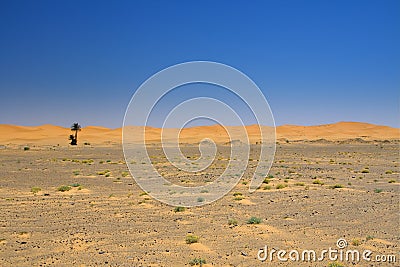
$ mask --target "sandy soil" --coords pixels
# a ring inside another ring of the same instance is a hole
[[[44,131],[39,129],[19,128],[21,136],[8,136],[15,126],[10,126],[8,134],[1,130],[0,168],[0,266],[189,266],[195,257],[205,259],[208,266],[327,266],[331,261],[299,263],[261,262],[257,259],[257,252],[266,245],[271,248],[289,250],[321,249],[336,248],[336,240],[344,237],[349,243],[348,249],[371,249],[374,254],[396,254],[397,264],[369,263],[361,262],[356,266],[398,266],[400,258],[399,251],[399,144],[393,141],[365,142],[359,140],[330,142],[326,141],[291,142],[282,141],[277,146],[277,151],[270,178],[254,193],[248,193],[249,173],[225,198],[206,206],[176,211],[174,207],[165,205],[144,194],[128,173],[120,145],[97,146],[93,145],[70,147],[34,144],[25,152],[22,145]],[[218,147],[221,153],[207,178],[202,176],[201,182],[207,183],[217,175],[227,158],[226,148]],[[81,131],[82,141],[93,138],[111,130],[90,128]],[[184,173],[176,173],[160,165],[162,169],[178,182],[193,183]],[[150,149],[155,163],[162,158],[161,150],[156,147]],[[323,134],[332,130],[335,125],[322,127],[315,139],[326,138]],[[185,150],[186,156],[195,156],[198,151],[196,146],[186,146]],[[188,244],[184,241],[189,233],[199,237],[198,243]],[[262,220],[259,224],[246,223],[253,216]],[[69,191],[62,192],[57,189],[63,185],[72,185]],[[373,127],[380,140],[388,138]],[[256,160],[250,162],[249,171],[255,168]],[[294,138],[298,133],[291,133],[292,140],[305,138]],[[61,135],[50,140],[58,142]],[[61,128],[63,139],[66,130]],[[17,145],[9,145],[13,140]],[[353,265],[345,262],[344,266]]]

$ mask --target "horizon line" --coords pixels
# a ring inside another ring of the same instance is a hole
[[[336,121],[338,122],[319,124],[308,125],[294,124],[289,124],[275,125],[275,128],[284,126],[301,127],[312,127],[332,125],[343,123],[368,124],[370,125],[388,127],[396,129],[400,129],[400,127],[395,127],[387,125],[371,123],[370,122],[352,121]],[[158,129],[162,129],[162,127],[157,127],[149,125],[123,125],[120,127],[114,128],[98,125],[87,125],[82,127],[82,129],[89,127],[97,127],[112,130],[122,129],[124,127],[146,127]],[[31,127],[52,126],[64,128],[70,128],[70,126],[63,126],[55,124],[48,123],[37,125],[22,125],[14,124],[0,123],[0,126],[6,126],[27,127]],[[217,126],[228,127],[238,127],[243,126],[241,125],[224,125],[215,124],[211,125],[203,125],[181,128],[186,129],[204,127],[213,127]],[[266,125],[252,124],[244,125],[244,127],[255,126],[257,125],[263,127],[272,127],[274,126]],[[163,128],[166,129],[181,129],[178,127],[173,128]]]

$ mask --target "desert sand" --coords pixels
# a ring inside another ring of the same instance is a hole
[[[353,122],[338,122],[340,123],[312,126],[283,125],[276,127],[276,139],[279,141],[313,141],[323,139],[330,141],[336,141],[354,139],[361,139],[366,141],[381,140],[400,140],[400,129],[396,128],[365,123]],[[59,145],[64,146],[68,144],[69,129],[63,127],[51,125],[44,125],[32,127],[25,126],[5,125],[0,125],[0,145],[17,144]],[[88,126],[83,128],[79,135],[79,142],[81,145],[85,143],[96,144],[117,144],[121,143],[122,128],[112,129],[102,127]],[[224,143],[229,141],[229,137],[223,127],[217,125],[213,126],[207,126],[188,128],[183,129],[180,135],[181,142],[193,143],[197,142],[204,138],[210,138],[219,143]],[[146,127],[146,140],[150,142],[156,142],[160,141],[161,129],[158,128]],[[251,143],[254,143],[259,140],[260,131],[257,125],[245,126]],[[143,131],[143,127],[133,127],[139,131]]]
[[[278,141],[274,163],[262,186],[253,193],[249,193],[248,185],[257,164],[257,145],[253,144],[248,168],[244,176],[232,191],[219,200],[203,207],[179,209],[162,203],[152,198],[141,189],[130,175],[124,160],[121,144],[121,129],[110,129],[99,127],[86,127],[78,134],[79,146],[67,146],[70,129],[48,125],[29,127],[0,125],[0,266],[191,266],[202,260],[207,261],[204,266],[352,266],[354,262],[343,262],[339,265],[328,259],[314,262],[279,262],[276,258],[271,262],[262,262],[257,259],[257,253],[262,248],[310,250],[334,249],[339,238],[347,239],[349,249],[370,250],[376,255],[396,255],[396,263],[360,261],[356,266],[398,266],[400,258],[399,213],[399,129],[362,123],[344,123],[316,126],[277,126]],[[161,148],[155,143],[148,149],[152,162],[165,177],[176,183],[189,186],[210,183],[226,168],[230,147],[223,143],[224,138],[219,137],[218,156],[211,167],[196,176],[178,170],[167,164]],[[223,130],[213,126],[186,129],[182,134],[187,143],[181,148],[188,158],[199,157],[198,146],[190,143],[204,137],[223,136]],[[255,126],[248,126],[248,132],[255,142],[258,132]],[[149,139],[157,140],[158,129],[152,128]],[[199,238],[192,243],[187,241],[191,234]]]

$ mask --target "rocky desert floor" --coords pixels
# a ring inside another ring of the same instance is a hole
[[[204,266],[400,266],[399,205],[399,144],[387,142],[326,142],[302,143],[278,143],[273,167],[260,188],[255,193],[249,193],[248,186],[252,171],[257,164],[256,148],[246,174],[234,189],[221,199],[206,206],[191,208],[178,208],[166,205],[152,198],[140,189],[130,175],[125,163],[121,146],[98,147],[86,146],[78,147],[38,146],[25,150],[21,147],[1,147],[0,152],[0,266],[190,266],[205,261]],[[327,258],[321,261],[303,262],[282,262],[275,258],[263,262],[256,258],[259,250],[266,246],[271,250],[316,250],[318,258],[322,249],[337,249],[336,241],[342,237],[349,243],[344,250],[372,250],[371,260],[376,260],[375,256],[380,255],[387,259],[393,255],[397,258],[394,263],[371,261],[333,261]],[[194,179],[191,175],[177,171],[164,164],[160,164],[160,171],[177,183],[190,184],[211,182],[226,166],[229,148],[221,146],[216,160],[209,169]],[[164,160],[161,148],[154,146],[149,151],[154,164]],[[198,156],[197,146],[186,146],[184,152],[189,158]]]

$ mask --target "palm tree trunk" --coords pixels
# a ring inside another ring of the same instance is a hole
[[[75,139],[77,143],[77,134],[78,130],[75,130]]]

